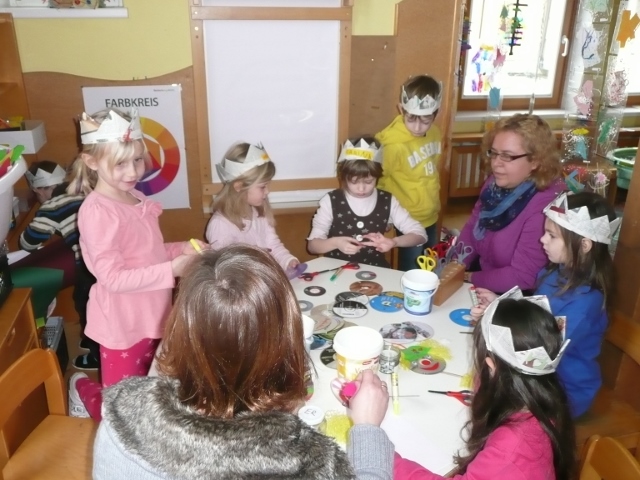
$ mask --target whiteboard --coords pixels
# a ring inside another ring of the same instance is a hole
[[[239,141],[262,143],[276,166],[276,180],[333,177],[335,173],[335,164],[339,150],[338,127],[339,64],[340,58],[340,21],[286,20],[204,20],[203,25],[211,163],[212,173],[230,145]]]

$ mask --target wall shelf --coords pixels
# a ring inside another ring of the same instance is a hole
[[[51,19],[106,18],[128,18],[128,9],[115,7],[91,9],[87,8],[69,8],[23,7],[5,7],[0,9],[0,13],[11,13],[15,19],[21,19],[27,18],[38,19]]]

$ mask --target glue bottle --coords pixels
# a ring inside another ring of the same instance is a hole
[[[316,430],[324,433],[326,428],[325,414],[323,410],[317,406],[311,405],[304,405],[298,412],[298,417],[305,423]]]

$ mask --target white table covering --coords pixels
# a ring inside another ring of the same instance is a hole
[[[394,443],[399,454],[423,465],[436,473],[444,475],[453,468],[453,455],[465,445],[460,432],[468,418],[469,409],[455,398],[431,393],[426,390],[462,390],[459,377],[445,374],[421,375],[398,367],[400,395],[419,395],[419,397],[400,398],[400,415],[394,415],[391,403],[382,426]],[[408,321],[426,323],[434,329],[433,339],[449,347],[453,358],[447,362],[446,371],[462,375],[471,371],[471,335],[459,333],[472,330],[454,323],[448,316],[452,310],[471,307],[467,283],[440,307],[434,307],[428,316],[415,316],[403,311],[388,313],[380,312],[368,306],[368,313],[362,317],[346,321],[378,330],[386,324]],[[307,282],[301,279],[292,279],[292,285],[299,300],[309,301],[315,306],[334,302],[337,294],[348,290],[353,282],[360,281],[355,275],[358,270],[344,270],[333,283],[329,281],[332,273],[324,273]],[[321,349],[310,352],[319,378],[314,378],[315,392],[308,404],[318,406],[326,411],[344,412],[344,408],[332,394],[329,384],[336,376],[336,371],[324,365],[320,360]],[[373,271],[378,275],[373,281],[381,284],[384,291],[401,291],[400,280],[404,272],[365,265],[361,265],[360,271]],[[319,258],[308,262],[307,272],[313,272],[341,266],[346,262],[328,258]],[[309,296],[302,291],[308,286],[322,286],[327,292],[321,296]],[[380,377],[390,383],[389,375],[380,373]]]

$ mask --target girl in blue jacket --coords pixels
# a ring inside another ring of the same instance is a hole
[[[539,275],[535,295],[547,295],[554,315],[566,318],[566,338],[571,340],[558,367],[557,371],[566,391],[573,417],[579,417],[589,409],[602,383],[600,369],[597,360],[608,321],[607,314],[607,305],[612,289],[613,266],[608,247],[621,219],[616,218],[615,212],[602,196],[589,192],[582,192],[574,195],[563,193],[545,208],[545,232],[540,240],[550,263]],[[486,306],[497,296],[492,292],[478,287],[477,291],[480,304],[470,312],[476,318],[482,315]]]

